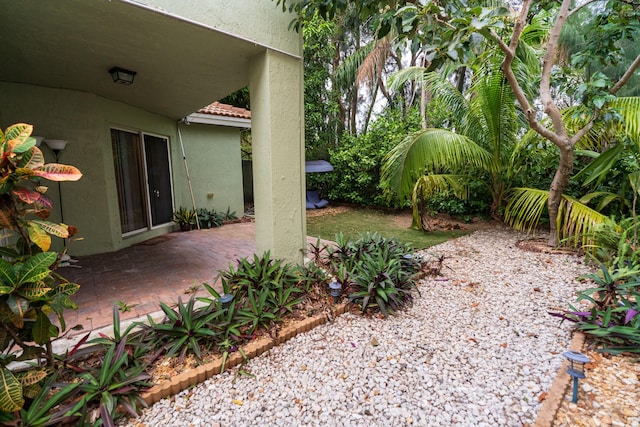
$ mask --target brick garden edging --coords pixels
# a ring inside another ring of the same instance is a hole
[[[222,369],[222,358],[218,357],[213,361],[184,372],[141,393],[142,398],[149,406],[163,399],[179,393],[179,392],[203,382],[211,377],[220,373]],[[291,324],[279,331],[276,338],[264,337],[250,342],[242,348],[246,356],[247,360],[265,353],[277,345],[281,344],[297,335],[308,331],[327,322],[330,318],[323,313]],[[228,356],[225,365],[225,370],[241,364],[244,359],[239,350]],[[343,314],[347,311],[348,304],[339,304],[332,310],[335,316]]]
[[[154,386],[140,395],[149,406],[162,400],[161,399],[175,395],[188,388],[199,384],[221,372],[222,368],[222,360],[219,356],[213,361],[181,373],[169,380]],[[265,337],[252,341],[243,347],[247,360],[260,355],[298,335],[308,331],[329,321],[329,317],[323,313],[289,325],[278,332],[276,338]],[[567,374],[568,361],[564,360],[543,404],[538,414],[534,426],[539,427],[552,427],[557,413],[561,405],[566,392],[571,382],[571,377]],[[584,334],[580,332],[575,332],[569,347],[570,350],[579,351],[583,349],[585,338]],[[229,369],[238,365],[243,362],[243,357],[240,351],[236,351],[227,358],[225,369]],[[339,304],[333,310],[335,317],[348,311],[349,304]]]
[[[549,427],[553,426],[556,415],[561,405],[568,387],[571,382],[571,378],[566,371],[569,365],[568,361],[564,360],[558,373],[552,384],[547,396],[539,412],[535,422],[535,427]],[[585,340],[585,334],[575,331],[568,350],[577,351],[582,351]]]

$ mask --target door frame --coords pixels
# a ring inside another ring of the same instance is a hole
[[[142,177],[144,189],[145,205],[145,212],[147,223],[147,227],[124,233],[120,229],[120,233],[123,238],[129,237],[160,228],[165,227],[174,221],[155,225],[152,224],[152,217],[150,199],[150,193],[148,179],[148,168],[146,156],[146,149],[144,140],[144,136],[147,135],[163,139],[166,141],[166,146],[168,157],[168,168],[170,187],[170,198],[172,210],[175,210],[175,199],[173,177],[172,159],[170,145],[171,147],[171,141],[169,136],[121,126],[110,126],[109,130],[114,130],[126,132],[138,135],[142,159]],[[112,168],[115,167],[114,159],[112,159]],[[120,207],[117,212],[120,216]],[[116,192],[119,191],[116,185]],[[113,144],[113,139],[110,143]]]

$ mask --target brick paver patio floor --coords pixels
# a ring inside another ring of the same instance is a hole
[[[120,312],[121,320],[134,318],[158,311],[160,302],[171,303],[181,297],[184,302],[191,296],[184,292],[195,284],[207,283],[213,284],[219,269],[226,269],[229,263],[239,258],[252,256],[256,249],[254,223],[236,223],[213,229],[171,233],[116,252],[82,257],[78,258],[80,268],[73,267],[61,268],[59,273],[70,281],[81,285],[79,292],[71,298],[79,305],[78,310],[65,311],[65,319],[68,328],[80,323],[86,331],[112,324],[112,306],[119,301],[134,307],[128,312]],[[202,287],[197,295],[209,295]]]

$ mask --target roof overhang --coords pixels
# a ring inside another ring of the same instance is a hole
[[[197,123],[202,124],[224,126],[242,128],[251,128],[251,119],[232,117],[228,117],[219,115],[215,115],[199,113],[192,113],[186,117],[187,123]]]
[[[20,83],[89,92],[177,120],[186,116],[215,100],[219,99],[248,84],[251,59],[269,47],[247,39],[196,23],[148,6],[125,0],[59,0],[53,1],[21,0],[4,2],[0,16],[0,56],[3,62],[0,68],[0,81]],[[137,72],[134,83],[128,86],[114,83],[108,71],[116,66]]]

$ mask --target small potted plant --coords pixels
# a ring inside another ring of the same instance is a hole
[[[173,216],[173,221],[177,223],[182,231],[190,231],[196,223],[196,212],[187,208],[181,206],[178,210],[174,211]]]

